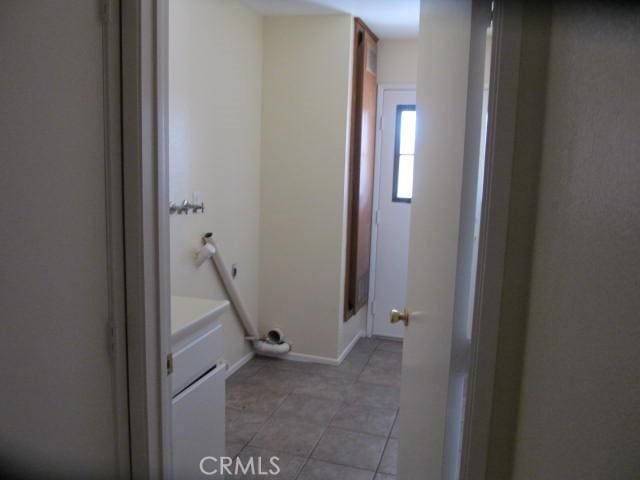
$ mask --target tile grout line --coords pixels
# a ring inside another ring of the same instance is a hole
[[[385,472],[380,472],[380,467],[382,463],[384,456],[385,453],[389,443],[391,430],[385,441],[385,445],[382,451],[382,453],[375,471],[377,475],[377,473],[383,473]]]
[[[312,458],[312,456],[331,424],[342,407],[348,404],[343,399],[339,407],[336,411],[327,425],[324,429],[318,440],[314,446],[311,450],[303,465],[296,476],[296,480],[298,480],[302,474],[306,466]],[[349,381],[348,387],[352,386],[356,381],[360,373],[354,377],[356,378]],[[370,357],[370,354],[368,359],[367,357],[367,364]],[[329,463],[328,461],[324,463]]]
[[[283,399],[266,419],[258,429],[244,445],[236,456],[240,455],[245,448],[261,448],[259,447],[250,447],[250,444],[264,427],[274,416],[279,409],[293,393],[296,388],[288,389],[286,396]],[[306,460],[300,470],[299,475],[302,471],[302,470],[310,458],[318,443],[319,443],[330,424],[338,413],[339,409],[334,414],[328,424],[324,426],[321,435],[316,443],[307,455],[303,457],[292,453],[276,449],[262,448],[264,450],[269,450],[278,453],[282,453],[296,457],[303,458]],[[247,377],[248,379],[258,375],[266,365],[259,368],[260,369]],[[341,401],[340,409],[345,402]],[[351,383],[355,383],[352,380]],[[310,397],[313,398],[317,397]]]
[[[234,459],[238,457],[251,441],[253,440],[254,434],[249,440],[245,442],[238,452],[238,453],[234,455]],[[259,373],[266,365],[263,365],[258,367],[257,371],[251,374],[247,375],[247,378],[251,377]],[[225,451],[226,449],[227,443],[226,412],[225,413]],[[248,365],[255,360],[253,358],[240,369],[234,373],[234,375],[240,372],[242,368]],[[225,396],[226,396],[227,388],[226,382],[230,379],[225,379]],[[239,383],[243,383],[242,377],[240,377]],[[231,407],[226,407],[226,397],[225,399],[225,409]],[[238,410],[239,412],[244,413],[242,410]],[[262,428],[262,424],[258,430],[258,431]],[[233,374],[232,376],[228,378],[233,378]]]
[[[349,405],[348,403],[343,400],[340,406],[336,411],[322,433],[309,455],[305,463],[296,478],[299,478],[310,459],[314,459],[313,454],[324,437],[328,429],[332,428],[345,431],[349,431],[338,427],[330,427],[333,421],[341,409]],[[356,376],[350,383],[349,387],[355,384],[364,370],[370,359],[374,350],[368,353],[367,361]],[[320,459],[315,459],[324,463],[353,468],[358,468],[351,465],[343,465],[339,463],[328,462]],[[359,469],[364,471],[371,472],[370,470],[364,469]],[[374,470],[373,473],[372,480],[376,473]],[[360,432],[352,432],[355,433],[362,433]],[[384,448],[381,457],[384,453]],[[386,449],[386,442],[385,447]]]
[[[248,447],[250,443],[254,440],[257,435],[271,419],[275,413],[291,394],[291,391],[288,391],[284,398],[277,405],[271,413],[251,437],[244,445],[240,450],[236,456],[236,457],[240,455],[244,449]],[[248,377],[252,377],[258,374],[266,365],[263,365],[258,371]],[[282,453],[288,453],[286,452],[279,452]],[[226,438],[225,441],[226,444]]]
[[[336,416],[340,410],[346,403],[343,399],[336,411],[327,424],[324,428],[321,434],[315,444],[310,451],[298,473],[296,476],[296,480],[299,479],[306,466],[312,458],[312,456],[318,445],[321,441]],[[354,382],[352,380],[350,384],[351,386]]]
[[[384,456],[385,453],[391,439],[391,435],[393,431],[396,421],[398,421],[399,413],[399,408],[398,408],[391,428],[389,431],[385,444],[381,458],[376,469],[376,477],[380,472],[380,474],[389,475],[384,472],[381,472],[380,469]],[[397,473],[397,466],[396,468],[396,475]]]

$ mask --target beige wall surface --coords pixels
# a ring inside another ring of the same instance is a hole
[[[341,310],[344,237],[345,181],[348,130],[352,17],[344,15],[298,17],[265,17],[263,25],[263,83],[260,257],[260,320],[262,328],[281,327],[295,352],[332,358],[337,357],[341,342]]]
[[[181,0],[169,2],[170,34],[169,89],[170,141],[170,195],[173,202],[180,203],[197,191],[206,204],[205,214],[171,215],[171,276],[173,294],[209,298],[227,298],[210,261],[196,269],[191,255],[201,244],[201,236],[208,231],[213,232],[227,265],[238,263],[239,273],[236,282],[242,298],[254,322],[258,322],[258,277],[262,63],[262,18],[237,2],[226,0]],[[223,315],[225,334],[225,358],[231,365],[250,351],[234,313],[228,312]]]
[[[640,427],[638,366],[640,362],[640,295],[640,258],[638,252],[640,197],[640,102],[637,94],[640,75],[640,10],[608,10],[601,4],[577,5],[567,3],[555,6],[552,14],[546,107],[543,132],[541,166],[520,405],[515,443],[513,479],[636,479],[640,470]]]
[[[381,39],[378,44],[378,84],[416,84],[418,65],[418,43],[417,39]]]

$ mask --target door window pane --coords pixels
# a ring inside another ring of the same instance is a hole
[[[398,176],[396,196],[400,199],[405,199],[410,200],[412,196],[413,171],[414,155],[400,155],[398,163]]]
[[[396,112],[396,124],[395,141],[394,164],[393,187],[393,202],[399,202],[410,203],[412,198],[413,172],[415,149],[416,123],[416,110],[415,105],[398,105]]]
[[[415,150],[416,113],[416,110],[406,110],[401,112],[400,127],[400,148],[399,153],[413,155]]]

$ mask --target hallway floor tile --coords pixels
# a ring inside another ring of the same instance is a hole
[[[397,449],[400,369],[402,346],[401,341],[362,338],[339,367],[259,357],[254,358],[227,380],[227,451],[230,456],[238,456],[242,459],[260,456],[267,465],[271,456],[280,456],[280,475],[267,477],[286,480],[395,480]],[[254,478],[246,475],[226,478]]]

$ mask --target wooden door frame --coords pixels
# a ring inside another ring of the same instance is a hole
[[[371,243],[370,266],[370,278],[366,330],[366,335],[370,338],[373,334],[373,330],[374,314],[373,303],[375,299],[375,292],[377,256],[377,240],[378,230],[377,213],[379,209],[380,193],[381,146],[382,142],[381,128],[384,93],[387,91],[416,91],[416,83],[382,83],[378,85],[377,100],[377,119],[375,149],[374,166],[373,198],[372,203],[372,226]],[[377,312],[379,316],[382,312]]]

